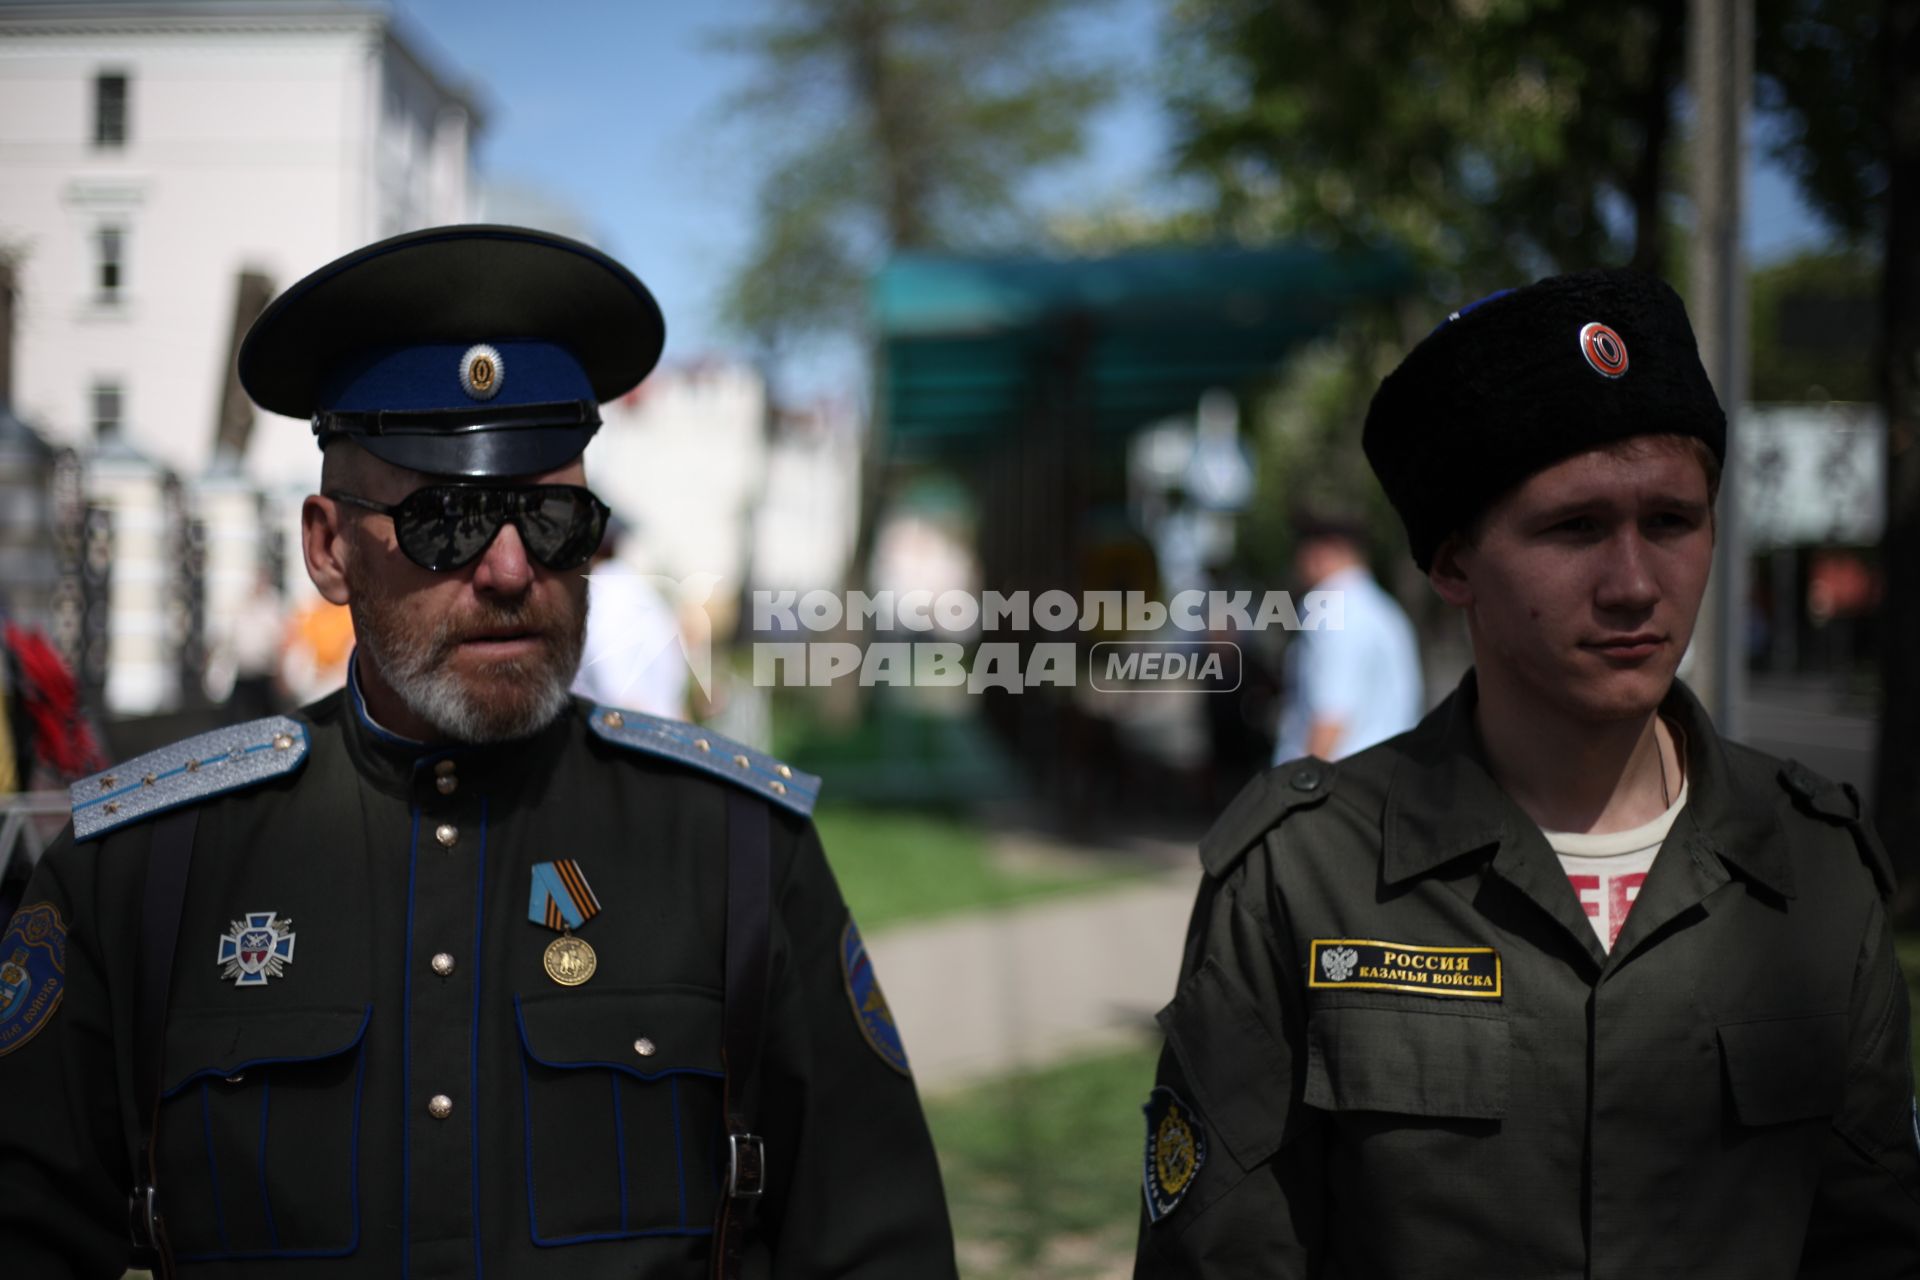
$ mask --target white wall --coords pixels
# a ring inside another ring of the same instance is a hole
[[[240,5],[224,22],[155,17],[118,27],[105,16],[48,26],[0,14],[0,244],[20,253],[15,409],[54,441],[79,444],[91,439],[90,388],[100,378],[122,382],[128,441],[163,465],[194,475],[210,461],[240,271],[259,270],[279,289],[344,251],[386,234],[467,216],[469,114],[388,34],[381,14],[348,10],[322,16],[311,6]],[[261,416],[247,460],[248,473],[266,482],[311,481],[317,457],[305,425]],[[119,149],[92,143],[94,76],[112,68],[129,74],[128,142]],[[105,307],[94,300],[95,229],[109,220],[127,228],[123,302]]]

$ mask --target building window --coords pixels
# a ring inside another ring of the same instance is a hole
[[[98,227],[95,238],[96,256],[95,281],[98,301],[104,304],[114,304],[121,301],[125,277],[125,229],[114,224]]]
[[[96,381],[91,390],[91,415],[95,440],[102,440],[119,435],[123,424],[123,396],[121,384],[116,381]]]
[[[100,147],[123,147],[127,141],[128,109],[128,76],[123,72],[101,72],[94,79],[94,143]]]

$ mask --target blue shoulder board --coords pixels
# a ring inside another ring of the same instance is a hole
[[[203,734],[133,758],[106,772],[74,783],[70,789],[75,840],[82,841],[103,835],[123,825],[174,808],[201,801],[295,771],[304,763],[310,747],[305,725],[291,717],[273,716]]]
[[[596,704],[588,715],[592,731],[604,740],[626,748],[673,759],[763,795],[768,799],[806,817],[811,814],[819,793],[820,779],[776,760],[766,754],[689,723]]]

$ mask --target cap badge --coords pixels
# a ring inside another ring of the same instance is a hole
[[[1590,322],[1582,327],[1579,334],[1581,350],[1590,366],[1609,379],[1621,377],[1628,368],[1628,355],[1624,342],[1612,328],[1600,322]]]
[[[461,386],[468,396],[477,400],[490,400],[497,394],[504,380],[504,364],[499,352],[487,344],[476,344],[468,349],[461,358],[460,371]]]

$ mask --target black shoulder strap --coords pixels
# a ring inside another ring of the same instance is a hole
[[[759,1198],[764,1192],[766,1169],[763,1139],[755,1133],[760,1077],[759,1064],[769,983],[771,891],[770,830],[767,803],[747,791],[727,789],[728,870],[723,1048],[725,1073],[724,1110],[728,1147],[726,1178],[714,1235],[713,1272],[714,1280],[735,1280],[739,1275]]]
[[[140,970],[137,976],[133,1050],[134,1094],[138,1110],[132,1142],[135,1182],[129,1202],[129,1228],[137,1263],[166,1280],[174,1269],[158,1205],[152,1152],[161,1085],[167,1009],[175,952],[188,880],[198,813],[197,806],[188,805],[160,816],[154,824],[140,928]]]

